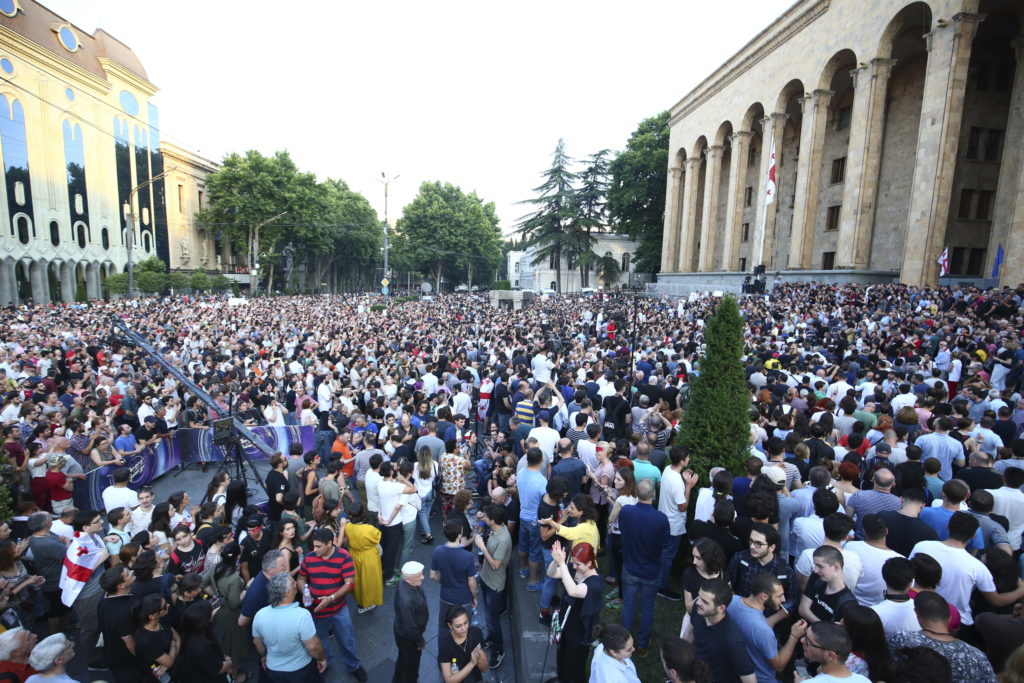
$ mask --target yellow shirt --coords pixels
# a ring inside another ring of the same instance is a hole
[[[580,523],[573,527],[569,527],[562,525],[557,534],[557,536],[572,542],[573,548],[577,542],[585,542],[590,544],[593,548],[595,553],[599,550],[600,544],[600,536],[595,521],[588,521]],[[567,552],[571,552],[571,547]]]

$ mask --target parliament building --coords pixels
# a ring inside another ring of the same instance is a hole
[[[939,284],[939,256],[948,248],[949,272],[941,283],[968,282],[1014,286],[1024,280],[1024,67],[1024,3],[1019,0],[872,0],[800,0],[671,108],[668,188],[659,290],[668,293],[713,289],[737,291],[744,276],[759,265],[790,280]]]

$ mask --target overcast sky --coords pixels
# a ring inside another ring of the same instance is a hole
[[[343,180],[367,197],[382,216],[385,208],[380,173],[401,177],[390,185],[389,218],[394,222],[425,180],[448,181],[495,203],[506,234],[528,209],[515,203],[531,196],[559,138],[565,138],[569,155],[580,158],[604,148],[620,150],[640,120],[667,109],[791,5],[791,0],[650,1],[398,2],[215,0],[204,3],[141,2],[137,0],[43,0],[43,4],[90,33],[100,26],[133,49],[156,86],[162,137],[218,162],[228,152],[288,150],[300,169]]]

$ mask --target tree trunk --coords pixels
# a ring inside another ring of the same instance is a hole
[[[435,294],[440,294],[440,285],[443,266],[443,262],[439,262],[435,267],[434,277],[435,281]]]
[[[471,289],[473,284],[474,266],[474,262],[471,257],[468,262],[467,273],[467,279],[468,281],[467,286]]]

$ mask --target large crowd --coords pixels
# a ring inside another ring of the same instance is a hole
[[[0,413],[4,442],[0,502],[12,515],[0,529],[0,675],[20,683],[64,683],[76,675],[112,681],[316,681],[331,666],[367,681],[355,638],[359,616],[384,604],[385,591],[394,591],[395,682],[418,680],[430,613],[437,615],[437,677],[447,682],[479,681],[506,658],[501,616],[513,591],[537,592],[537,618],[550,629],[559,682],[638,683],[635,658],[659,657],[668,681],[789,681],[796,671],[817,681],[1024,681],[1023,439],[1024,291],[776,283],[767,296],[743,296],[745,368],[750,391],[749,452],[743,471],[694,472],[676,437],[686,414],[690,383],[701,374],[704,324],[718,302],[713,296],[679,300],[625,295],[544,297],[517,311],[490,307],[485,298],[467,293],[381,307],[376,296],[280,297],[243,301],[193,296],[0,309]],[[204,499],[194,503],[184,491],[156,501],[151,488],[132,489],[126,459],[182,429],[206,429],[229,412],[252,424],[313,427],[316,448],[272,455],[264,500],[221,470],[212,476]],[[215,400],[209,406],[110,324],[116,315]],[[84,479],[98,467],[110,475],[101,510],[85,509]],[[653,633],[657,601],[671,604],[670,632]],[[428,567],[410,558],[416,542],[434,547]],[[429,604],[421,585],[427,579],[440,583],[440,601]]]

